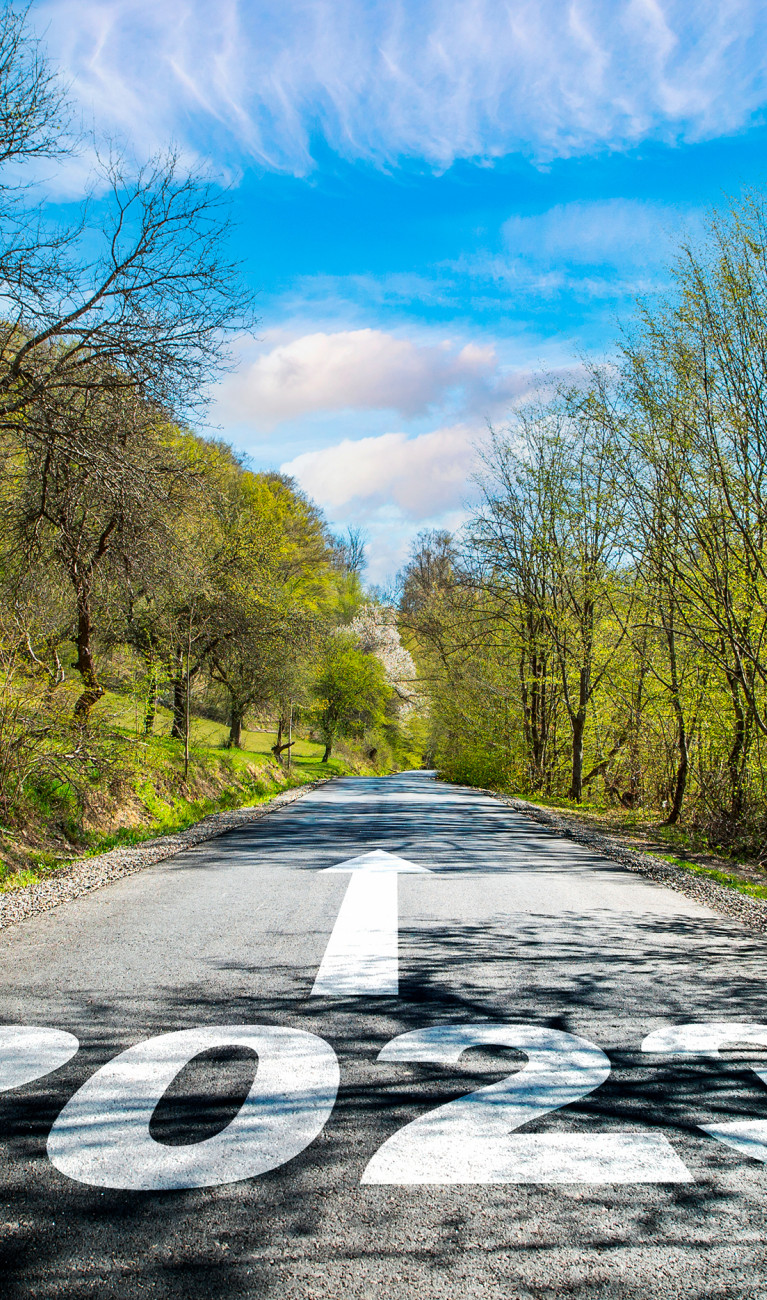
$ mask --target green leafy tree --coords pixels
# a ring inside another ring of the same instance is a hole
[[[221,512],[222,545],[217,560],[220,572],[216,587],[214,623],[219,632],[210,657],[211,676],[227,691],[230,719],[230,745],[240,747],[241,732],[248,709],[276,702],[281,719],[285,702],[289,711],[301,689],[297,664],[310,655],[333,602],[333,552],[316,511],[290,483],[275,475],[255,475],[241,469],[228,486]]]
[[[382,665],[375,656],[360,651],[349,634],[338,633],[329,639],[323,655],[319,673],[314,685],[315,705],[313,715],[325,746],[322,762],[327,762],[331,756],[333,745],[339,737],[363,735],[366,730],[382,726],[386,720],[386,707],[392,693]]]

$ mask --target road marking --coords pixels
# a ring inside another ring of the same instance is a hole
[[[666,1053],[678,1057],[703,1055],[716,1059],[720,1057],[720,1049],[727,1044],[750,1044],[756,1047],[767,1048],[767,1025],[748,1022],[696,1022],[685,1025],[665,1027],[648,1035],[642,1043],[642,1051],[649,1053]],[[751,1119],[698,1125],[701,1129],[720,1142],[753,1159],[767,1163],[767,1120]],[[759,1080],[767,1085],[767,1071],[750,1067]]]
[[[361,1180],[363,1184],[612,1183],[689,1182],[692,1176],[664,1135],[610,1132],[517,1134],[516,1129],[587,1096],[610,1076],[610,1059],[591,1041],[557,1030],[521,1024],[462,1024],[437,1026],[400,1035],[382,1048],[378,1060],[432,1063],[449,1066],[471,1047],[494,1045],[523,1050],[528,1061],[520,1071],[424,1114],[390,1136],[368,1163]]]
[[[75,1181],[102,1187],[147,1191],[170,1190],[221,1185],[250,1178],[279,1167],[305,1149],[321,1131],[333,1110],[340,1077],[336,1054],[326,1041],[305,1031],[269,1026],[214,1026],[163,1034],[131,1047],[100,1068],[69,1100],[53,1125],[48,1140],[48,1157],[59,1171]],[[236,1116],[221,1132],[206,1140],[183,1146],[161,1145],[151,1135],[149,1127],[154,1110],[175,1077],[191,1059],[208,1049],[235,1045],[253,1050],[259,1059],[253,1086]]]
[[[502,1142],[496,1133],[473,1131],[468,1139],[456,1145],[456,1132],[431,1125],[429,1148],[424,1142],[407,1154],[401,1145],[396,1151],[385,1144],[368,1165],[361,1180],[363,1184],[394,1185],[539,1184],[627,1184],[693,1181],[690,1173],[662,1134],[566,1134],[504,1135]]]
[[[0,1026],[0,1092],[16,1088],[42,1077],[61,1067],[75,1055],[79,1048],[78,1038],[69,1033],[45,1027],[16,1025],[12,1026]]]
[[[351,878],[312,990],[312,996],[397,996],[399,987],[398,958],[398,899],[397,876],[401,873],[422,873],[429,870],[380,849],[323,870],[327,872],[351,873]]]

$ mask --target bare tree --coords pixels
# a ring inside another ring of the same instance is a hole
[[[0,165],[44,158],[53,158],[72,147],[67,135],[68,111],[65,92],[43,53],[39,42],[30,32],[28,23],[29,7],[21,9],[6,3],[0,9]],[[16,176],[14,185],[18,191],[19,180]]]
[[[336,544],[343,563],[349,573],[360,575],[365,569],[367,564],[366,549],[369,538],[367,532],[362,527],[349,525],[343,537]]]
[[[150,536],[157,536],[167,524],[164,516],[187,472],[173,445],[173,439],[157,411],[133,393],[106,390],[97,385],[73,391],[65,404],[60,391],[28,408],[16,431],[20,439],[17,474],[7,473],[4,486],[11,545],[24,554],[41,553],[60,565],[74,593],[76,662],[84,688],[74,710],[83,719],[103,693],[97,670],[94,643],[94,602],[101,574],[119,564],[127,569],[140,563],[141,550]]]
[[[227,252],[228,221],[225,198],[203,177],[186,174],[173,153],[155,159],[134,173],[120,158],[110,158],[102,169],[108,192],[96,206],[84,208],[80,225],[48,244],[44,238],[15,250],[16,272],[5,276],[0,293],[0,311],[6,323],[0,327],[0,428],[13,432],[18,414],[46,393],[93,387],[95,375],[104,386],[139,389],[147,399],[178,416],[198,405],[206,382],[226,358],[226,337],[251,325],[250,299]]]
[[[94,194],[72,226],[63,228],[50,221],[43,199],[35,196],[30,161],[69,155],[77,145],[69,133],[66,96],[29,27],[28,13],[5,3],[0,10],[0,431],[12,429],[16,415],[47,390],[92,386],[97,372],[105,384],[140,387],[145,397],[177,415],[197,405],[207,380],[225,357],[227,336],[252,324],[251,300],[227,251],[228,220],[226,196],[206,175],[190,173],[172,149],[137,167],[113,149],[99,162],[92,183]]]

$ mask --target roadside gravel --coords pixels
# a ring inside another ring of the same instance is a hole
[[[715,911],[738,920],[751,929],[767,933],[767,900],[752,898],[707,877],[666,862],[652,855],[628,849],[613,837],[584,827],[561,814],[523,800],[499,795],[495,792],[487,791],[516,811],[587,847],[596,850],[632,870],[691,898]]]
[[[136,846],[116,848],[100,855],[74,861],[58,870],[55,875],[19,890],[0,894],[0,929],[70,901],[120,878],[142,870],[198,844],[265,816],[275,809],[290,804],[324,781],[320,781],[283,792],[264,804],[212,814],[185,830],[146,841]],[[767,900],[756,899],[651,855],[628,849],[614,837],[585,827],[562,814],[525,801],[486,790],[490,794],[517,812],[587,847],[597,851],[626,867],[741,922],[753,930],[767,934]]]
[[[283,792],[264,804],[225,811],[210,815],[185,830],[145,841],[136,846],[115,848],[103,854],[76,860],[58,870],[55,875],[18,890],[0,894],[0,929],[70,901],[120,878],[138,872],[200,843],[217,837],[230,830],[261,818],[277,808],[290,804],[325,781],[318,781]]]

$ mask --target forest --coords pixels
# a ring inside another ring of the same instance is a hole
[[[113,146],[100,152],[67,129],[67,102],[22,14],[7,6],[0,16],[0,506],[0,809],[3,887],[18,887],[71,854],[184,823],[215,807],[256,800],[278,787],[350,769],[386,771],[413,750],[414,666],[400,642],[393,614],[365,593],[361,579],[364,546],[358,531],[339,539],[293,481],[274,473],[256,473],[228,444],[199,435],[206,394],[231,362],[231,343],[256,327],[252,295],[229,257],[226,195],[207,175],[191,171],[171,149],[139,167]],[[91,195],[69,226],[55,221],[38,190],[39,166],[78,161],[88,147],[92,154]]]
[[[138,167],[116,147],[86,146],[69,122],[68,102],[23,16],[8,6],[0,13],[0,788],[0,887],[15,887],[70,854],[187,821],[214,807],[260,798],[278,786],[349,770],[382,772],[426,762],[452,780],[551,802],[636,812],[732,854],[767,858],[767,210],[760,192],[746,193],[710,215],[704,233],[680,242],[663,291],[639,303],[604,364],[574,360],[567,384],[542,381],[481,443],[468,521],[459,533],[423,532],[387,598],[365,590],[363,533],[335,536],[317,507],[286,476],[256,471],[228,444],[203,434],[206,396],[232,363],[232,345],[257,327],[253,294],[229,257],[227,195],[170,149]],[[69,225],[54,220],[39,189],[40,165],[80,164],[84,149],[92,171],[89,197]]]
[[[680,242],[665,292],[641,303],[620,334],[614,358],[601,366],[581,364],[569,384],[542,383],[535,399],[519,404],[506,428],[492,430],[482,445],[471,518],[461,535],[427,531],[418,538],[400,582],[400,613],[430,701],[432,759],[454,780],[560,802],[638,810],[728,852],[767,859],[767,210],[760,193],[747,193],[711,216],[701,237]]]

